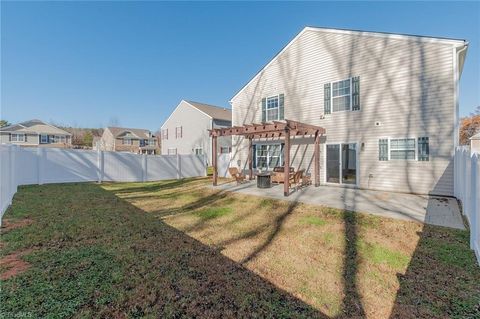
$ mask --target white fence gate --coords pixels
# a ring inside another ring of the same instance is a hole
[[[471,154],[469,147],[458,147],[455,152],[454,185],[455,196],[462,202],[463,213],[468,221],[470,228],[470,246],[476,252],[477,259],[480,264],[480,154],[476,153]]]
[[[108,152],[85,150],[59,149],[53,148],[25,148],[13,145],[0,145],[0,226],[4,212],[11,203],[13,197],[17,190],[17,185],[77,182],[84,182],[93,181],[138,182],[206,176],[206,160],[204,156],[190,155],[144,155],[129,153]]]

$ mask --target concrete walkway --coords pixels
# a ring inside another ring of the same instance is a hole
[[[353,211],[368,213],[385,217],[414,221],[435,225],[460,229],[465,229],[459,208],[457,202],[454,198],[418,195],[388,192],[356,189],[331,186],[318,186],[320,187],[309,186],[293,193],[287,197],[283,197],[283,185],[275,185],[271,188],[267,189],[257,189],[255,180],[237,186],[236,183],[225,183],[217,186],[216,189],[219,189],[257,196],[272,198],[291,201],[295,201]]]

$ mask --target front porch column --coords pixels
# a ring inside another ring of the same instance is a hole
[[[213,175],[213,185],[216,186],[217,186],[218,173],[217,165],[217,136],[213,135],[215,136],[212,136],[212,157]]]
[[[252,155],[253,147],[253,139],[251,138],[249,138],[249,142],[248,157],[249,175],[249,180],[252,180],[253,178],[253,159],[252,161],[253,153]]]
[[[290,179],[290,169],[289,171],[290,165],[290,131],[286,130],[284,150],[284,196],[288,196],[289,195],[290,183],[289,185]]]
[[[314,184],[317,188],[320,184],[320,171],[319,166],[320,166],[319,162],[320,160],[319,151],[320,137],[318,131],[315,135],[314,146]]]

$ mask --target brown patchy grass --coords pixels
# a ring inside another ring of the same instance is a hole
[[[35,247],[41,251],[27,260],[32,266],[26,272],[6,281],[6,305],[3,311],[12,311],[17,308],[30,309],[36,305],[32,292],[38,288],[21,280],[34,277],[44,267],[54,272],[38,282],[41,287],[54,278],[65,286],[72,284],[72,290],[52,291],[58,300],[66,295],[75,301],[69,309],[70,313],[82,317],[205,317],[212,318],[265,317],[288,318],[294,317],[379,318],[468,318],[480,315],[480,271],[468,246],[468,232],[302,204],[222,192],[205,186],[210,182],[206,178],[152,183],[83,184],[51,185],[22,188],[9,213],[18,219],[28,211],[40,211],[31,217],[35,222],[28,227],[12,230],[2,239],[7,252]],[[75,276],[81,278],[82,295],[76,293],[68,268],[76,260]],[[55,314],[52,308],[42,307],[43,311]],[[44,191],[55,200],[37,194]],[[101,303],[91,302],[98,299],[107,301]]]

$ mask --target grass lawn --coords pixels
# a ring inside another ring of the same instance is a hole
[[[480,270],[468,245],[468,232],[314,206],[222,192],[205,186],[210,182],[204,178],[150,183],[82,184],[59,184],[21,187],[4,218],[1,240],[1,292],[0,317],[24,316],[57,318],[70,317],[136,318],[140,317],[209,318],[269,317],[284,318],[480,318]]]

